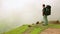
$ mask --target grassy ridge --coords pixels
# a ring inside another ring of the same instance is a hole
[[[36,26],[38,25],[33,26],[31,26],[35,28],[32,30],[31,30],[30,34],[37,34],[41,32],[45,29],[50,28],[48,27],[53,28],[60,28],[60,24],[50,24],[46,26],[39,26],[41,25]],[[28,27],[29,26],[25,25],[23,26],[22,26],[18,28],[11,31],[4,33],[7,34],[22,34],[26,29],[27,31]]]
[[[7,34],[22,34],[27,28],[28,30],[28,26],[27,25],[23,25],[25,26],[22,26],[11,31],[4,33]]]

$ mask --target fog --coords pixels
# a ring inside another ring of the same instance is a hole
[[[59,5],[60,1],[60,0],[0,0],[0,32],[4,32],[10,30],[10,29],[18,27],[24,24],[29,24],[36,23],[38,21],[42,21],[43,20],[42,11],[42,4],[51,5],[52,7],[52,11],[50,12],[52,12],[50,16],[48,16],[48,20],[60,20],[60,14],[59,16],[60,12],[60,3]]]

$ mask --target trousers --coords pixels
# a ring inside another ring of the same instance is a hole
[[[48,22],[47,15],[44,15],[43,18],[43,24],[48,25]]]

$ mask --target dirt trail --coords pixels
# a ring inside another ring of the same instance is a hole
[[[53,28],[49,28],[40,33],[41,34],[60,34],[60,29]]]

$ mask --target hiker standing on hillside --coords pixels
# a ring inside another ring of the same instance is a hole
[[[43,25],[48,25],[48,21],[47,16],[51,14],[51,6],[49,5],[46,6],[46,8],[44,3],[43,6],[42,12],[43,18],[43,23],[44,21]]]

